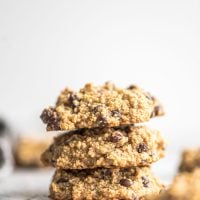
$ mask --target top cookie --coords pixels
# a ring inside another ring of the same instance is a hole
[[[63,91],[58,98],[57,102],[55,107],[50,107],[44,110],[41,115],[42,120],[47,126],[47,131],[60,130],[71,130],[83,128],[106,127],[111,127],[123,125],[128,124],[133,124],[148,121],[152,117],[159,116],[164,114],[162,107],[156,99],[138,87],[133,85],[126,89],[122,89],[117,87],[113,84],[108,82],[101,86],[95,86],[92,84],[86,84],[79,92],[75,92],[67,88]]]

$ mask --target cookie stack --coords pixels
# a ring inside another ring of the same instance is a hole
[[[47,126],[47,131],[59,131],[57,130],[69,131],[56,137],[52,145],[43,153],[41,158],[44,164],[54,166],[56,170],[50,186],[50,194],[51,198],[60,200],[75,199],[94,200],[123,199],[131,200],[144,199],[148,196],[158,194],[163,187],[159,180],[155,178],[150,169],[150,164],[160,159],[164,154],[165,144],[163,139],[158,131],[150,129],[143,125],[137,124],[148,121],[153,117],[164,115],[162,108],[157,100],[148,93],[136,86],[132,85],[126,89],[117,88],[113,83],[106,83],[102,86],[95,86],[91,84],[87,84],[79,92],[75,92],[67,87],[59,96],[55,107],[50,107],[44,110],[41,115],[41,119]]]

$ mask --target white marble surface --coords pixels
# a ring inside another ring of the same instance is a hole
[[[44,169],[46,170],[17,170],[2,180],[0,180],[0,199],[7,200],[48,200],[48,190],[50,181],[53,174],[53,171]]]

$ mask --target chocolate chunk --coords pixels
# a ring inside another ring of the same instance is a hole
[[[147,177],[143,176],[140,178],[142,178],[142,182],[144,187],[148,187],[149,183],[149,179]]]
[[[44,109],[40,117],[45,124],[56,123],[58,121],[58,117],[56,112],[54,108],[51,107],[47,109]]]
[[[119,111],[115,110],[113,110],[112,112],[111,110],[111,114],[112,116],[120,119],[121,117],[121,113]]]
[[[115,131],[117,132],[114,132],[112,136],[110,136],[110,142],[116,143],[120,141],[123,137],[123,136],[119,131]]]
[[[140,143],[136,148],[138,153],[147,152],[148,150],[148,146],[144,143]]]
[[[126,187],[130,187],[133,183],[131,180],[127,179],[123,178],[125,179],[121,179],[120,182],[121,185]]]

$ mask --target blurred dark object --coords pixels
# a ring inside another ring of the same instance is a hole
[[[0,118],[0,137],[6,134],[9,134],[9,130],[8,132],[9,129],[6,123],[3,119]]]
[[[13,167],[13,162],[12,149],[12,145],[11,132],[8,130],[10,130],[6,122],[2,119],[0,119],[0,178],[1,178],[7,175],[12,171]]]
[[[40,158],[42,153],[46,150],[51,143],[52,141],[52,139],[45,139],[29,137],[21,137],[23,138],[18,138],[18,140],[16,144],[14,152],[15,160],[17,167],[30,168],[40,168],[45,166],[42,163]]]
[[[4,133],[4,131],[6,128],[6,126],[4,122],[0,119],[0,134]]]
[[[0,148],[0,169],[3,165],[5,160],[4,155],[2,148]]]

